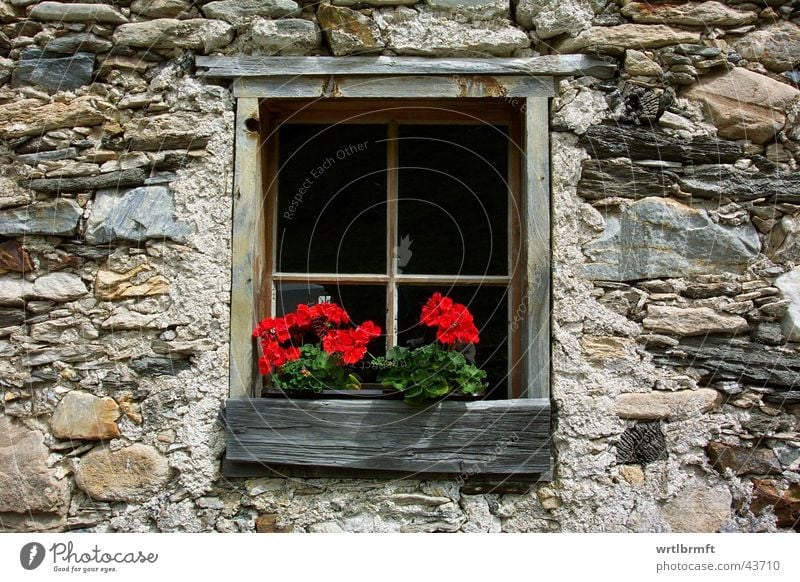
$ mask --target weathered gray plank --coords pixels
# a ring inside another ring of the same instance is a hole
[[[550,386],[550,315],[551,311],[550,196],[548,112],[547,99],[529,98],[526,103],[524,137],[525,158],[523,165],[523,216],[526,265],[523,306],[514,310],[513,318],[521,319],[523,334],[523,359],[525,363],[525,383],[523,395],[532,398],[548,398]]]
[[[607,60],[591,56],[577,55],[549,55],[521,58],[453,58],[391,57],[387,56],[369,57],[228,57],[198,56],[196,62],[198,76],[224,78],[286,76],[351,75],[501,75],[519,74],[567,76],[581,75],[607,79],[613,76],[616,66]]]
[[[236,148],[234,182],[233,215],[231,325],[230,362],[230,393],[232,397],[249,396],[258,376],[255,346],[251,333],[257,320],[260,280],[258,266],[263,259],[263,238],[258,234],[263,232],[263,207],[261,193],[261,159],[259,153],[260,134],[247,128],[246,119],[259,120],[259,104],[256,98],[244,98],[237,101],[235,140]]]
[[[389,95],[393,98],[483,98],[488,97],[521,98],[530,96],[551,97],[555,94],[552,77],[518,76],[495,76],[475,75],[471,76],[426,76],[358,77],[338,76],[241,78],[234,83],[234,96],[239,97],[282,98],[385,98]]]
[[[544,473],[550,470],[550,409],[548,400],[541,399],[471,402],[442,402],[423,408],[413,408],[399,401],[235,399],[226,402],[227,461],[429,473],[512,474]]]

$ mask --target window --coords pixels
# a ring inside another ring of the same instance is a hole
[[[343,306],[357,321],[376,320],[386,332],[384,345],[372,344],[371,353],[378,355],[393,346],[431,340],[417,321],[424,301],[437,290],[470,308],[483,338],[475,347],[475,362],[488,373],[487,398],[499,399],[519,395],[521,383],[519,328],[512,320],[511,306],[519,303],[522,266],[520,262],[519,137],[520,109],[503,99],[476,100],[468,105],[451,100],[405,101],[322,100],[265,101],[260,111],[267,124],[266,268],[273,305],[261,305],[260,317],[290,313],[297,305],[327,298]],[[363,380],[375,381],[376,371],[367,365],[358,370]]]
[[[529,73],[612,75],[606,64],[583,55],[521,59],[429,59],[378,57],[197,58],[199,75],[233,79],[237,104],[233,226],[233,285],[231,301],[231,390],[225,413],[227,444],[225,471],[230,476],[260,474],[263,466],[349,469],[371,477],[386,471],[420,474],[547,475],[550,469],[550,239],[548,99],[553,93],[553,79]],[[471,402],[442,402],[417,411],[398,401],[332,400],[287,401],[257,398],[256,350],[249,331],[268,308],[278,309],[311,293],[335,297],[350,308],[386,312],[387,345],[408,340],[411,314],[420,297],[441,286],[502,312],[495,322],[494,355],[482,354],[484,366],[496,366],[494,399]],[[459,144],[478,151],[489,163],[465,162],[452,152]],[[469,231],[458,254],[438,252],[456,233]],[[314,183],[342,194],[334,197],[311,193]],[[308,189],[303,187],[315,159],[322,161]],[[473,198],[483,203],[484,222],[477,221]],[[316,220],[333,211],[341,221]],[[501,186],[508,196],[491,196]],[[464,122],[470,114],[481,123]],[[337,249],[325,243],[335,238]]]

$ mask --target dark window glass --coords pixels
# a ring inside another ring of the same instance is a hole
[[[283,124],[279,130],[279,160],[276,244],[277,270],[285,272],[359,273],[386,273],[386,208],[387,190],[386,125],[339,124],[335,125],[309,124]]]
[[[508,259],[508,137],[506,128],[486,125],[405,125],[399,128],[399,169],[398,238],[406,240],[407,252],[401,255],[397,265],[405,274],[508,275]]]

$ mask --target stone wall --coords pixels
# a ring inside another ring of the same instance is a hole
[[[795,0],[659,3],[588,0],[334,0],[332,4],[275,0],[143,0],[81,3],[0,0],[0,406],[0,526],[1,530],[206,531],[767,531],[798,528],[800,509],[800,249],[800,3]],[[528,56],[555,52],[600,53],[618,60],[619,74],[610,82],[587,77],[560,79],[551,117],[554,304],[554,482],[524,489],[506,484],[490,490],[452,480],[223,479],[218,472],[225,439],[215,420],[227,394],[233,111],[230,88],[194,77],[195,54],[317,55]]]

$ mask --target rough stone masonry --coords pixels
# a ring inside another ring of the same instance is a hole
[[[288,0],[136,0],[78,2],[1,0],[0,13],[0,529],[8,531],[324,531],[774,531],[800,528],[800,95],[800,1],[750,0],[656,3],[621,0],[343,0],[312,2]],[[554,481],[529,488],[483,489],[455,480],[221,479],[224,437],[215,419],[227,396],[234,101],[229,87],[195,78],[194,55],[308,55],[527,56],[556,53],[592,53],[615,59],[619,71],[611,82],[587,77],[561,79],[551,106],[554,306],[553,315]]]

